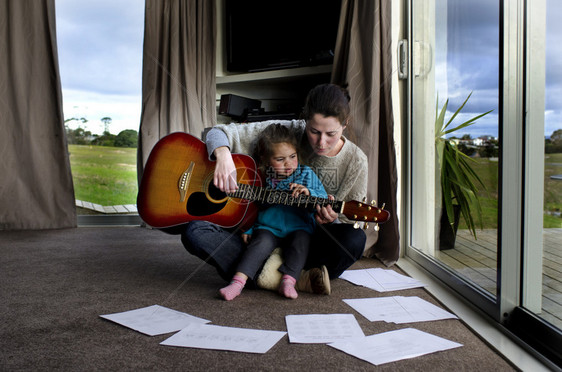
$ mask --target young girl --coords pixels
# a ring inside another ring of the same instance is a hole
[[[248,246],[243,254],[230,284],[219,291],[224,300],[232,300],[240,294],[248,278],[253,279],[257,272],[274,249],[279,246],[283,249],[284,263],[278,270],[283,274],[279,289],[279,293],[288,298],[294,299],[298,297],[295,285],[307,259],[311,235],[315,228],[314,213],[301,208],[284,205],[264,205],[260,211],[253,227],[242,235],[243,240]],[[299,164],[297,151],[298,145],[297,137],[288,127],[278,124],[274,124],[267,127],[258,137],[255,157],[266,180],[267,187],[276,190],[290,191],[293,197],[297,197],[302,194],[316,197],[327,198],[327,194],[322,184],[311,168]]]

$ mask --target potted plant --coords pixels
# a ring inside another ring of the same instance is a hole
[[[478,194],[477,184],[481,185],[483,189],[487,189],[482,181],[473,169],[470,163],[476,161],[461,151],[453,140],[446,137],[447,135],[472,125],[479,119],[494,110],[483,113],[460,124],[455,127],[451,127],[452,123],[468,101],[472,93],[471,92],[464,102],[456,111],[446,123],[445,116],[449,100],[447,100],[440,112],[437,103],[436,108],[435,131],[435,141],[436,151],[440,172],[440,178],[443,206],[442,211],[440,238],[440,249],[453,248],[460,215],[464,218],[469,230],[476,239],[475,222],[473,215],[473,211],[482,229],[482,210]],[[452,244],[447,242],[447,234],[452,235]]]

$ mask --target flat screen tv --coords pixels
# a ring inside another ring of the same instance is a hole
[[[295,67],[319,65],[332,63],[342,0],[225,0],[227,70],[233,72],[250,72],[271,70]]]

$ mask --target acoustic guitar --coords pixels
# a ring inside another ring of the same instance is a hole
[[[374,205],[356,201],[340,201],[304,195],[293,197],[290,192],[275,190],[263,187],[255,162],[251,156],[240,154],[232,154],[237,173],[238,190],[233,193],[224,193],[214,186],[213,181],[215,162],[208,159],[206,146],[201,140],[187,133],[175,132],[159,140],[152,150],[145,166],[137,198],[137,206],[140,217],[149,225],[158,228],[164,228],[186,223],[195,220],[204,220],[227,228],[239,226],[244,230],[250,227],[257,216],[258,206],[256,202],[268,204],[281,204],[314,210],[317,205],[324,206],[332,205],[333,210],[352,220],[378,224],[386,222],[390,217],[389,212]]]

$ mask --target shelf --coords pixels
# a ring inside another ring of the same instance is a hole
[[[216,85],[259,81],[272,80],[289,80],[296,77],[303,77],[321,74],[331,73],[332,69],[332,65],[324,65],[320,66],[303,67],[287,69],[248,73],[235,74],[216,77]]]

